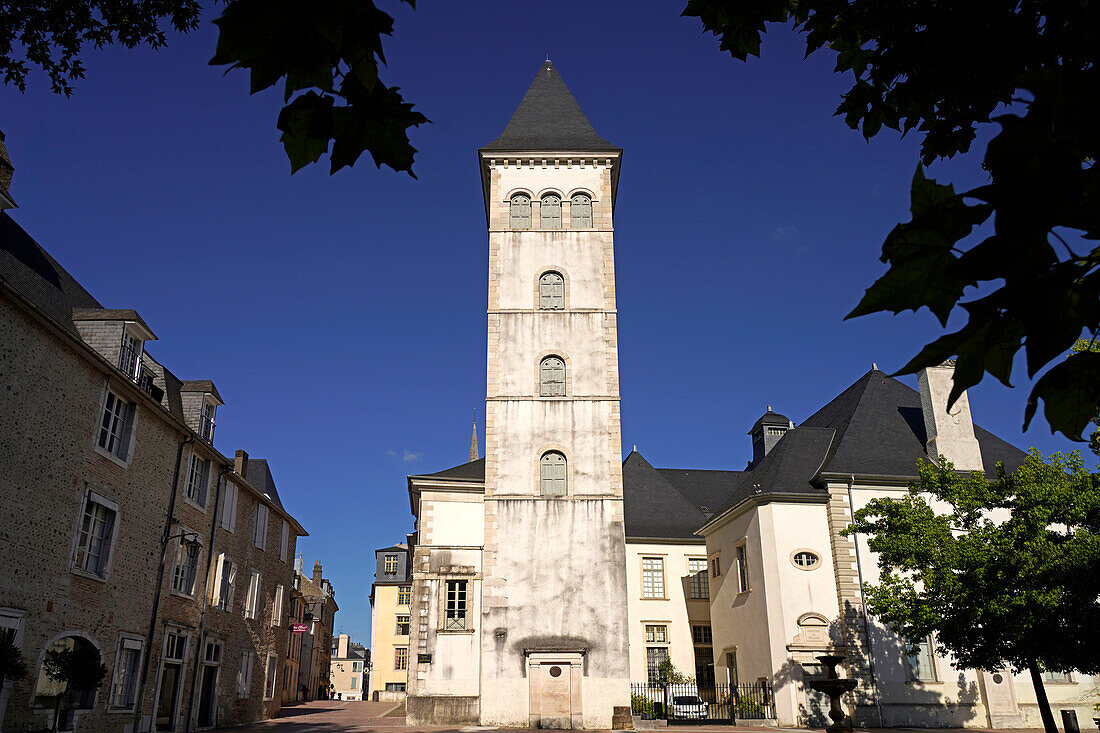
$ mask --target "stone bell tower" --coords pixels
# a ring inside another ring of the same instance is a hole
[[[622,151],[598,136],[551,63],[546,60],[501,136],[478,151],[489,233],[487,393],[485,428],[485,531],[481,618],[480,718],[483,724],[564,728],[609,728],[613,706],[629,705],[626,578],[613,235],[613,213]]]

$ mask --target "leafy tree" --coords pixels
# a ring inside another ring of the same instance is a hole
[[[679,671],[670,658],[665,658],[657,667],[659,681],[663,684],[685,684],[694,682],[694,678]]]
[[[1100,456],[1100,412],[1092,420],[1093,425],[1096,429],[1091,433],[1089,440],[1090,448],[1095,455]],[[1100,344],[1093,340],[1080,339],[1074,345],[1072,349],[1073,353],[1079,353],[1087,351],[1091,351],[1095,352],[1100,351]]]
[[[0,635],[0,692],[4,688],[6,680],[24,677],[28,674],[28,669],[20,648],[4,635]]]
[[[1032,379],[1070,348],[1084,331],[1100,335],[1100,247],[1086,246],[1100,238],[1100,168],[1095,167],[1100,142],[1100,2],[1082,0],[689,0],[682,15],[698,17],[736,60],[758,55],[767,23],[789,23],[804,34],[808,55],[828,46],[836,54],[836,72],[852,74],[854,81],[835,112],[868,140],[885,128],[921,135],[921,158],[911,185],[911,221],[897,225],[885,240],[881,260],[890,266],[847,317],[928,308],[944,326],[957,308],[969,315],[965,326],[926,345],[899,373],[913,373],[957,356],[951,403],[988,373],[1009,386],[1015,353],[1024,348],[1027,376]],[[1084,351],[1058,361],[1035,382],[1024,412],[1025,430],[1042,400],[1050,428],[1076,440],[1100,410],[1100,352]],[[926,177],[922,166],[969,151],[979,128],[994,122],[1000,127],[981,160],[989,183],[962,193]],[[990,235],[964,251],[959,245],[983,224]],[[966,289],[977,286],[980,297],[962,303]]]
[[[99,651],[91,644],[78,639],[71,648],[52,648],[46,652],[43,663],[47,678],[64,685],[64,690],[56,697],[55,710],[54,730],[58,730],[61,717],[63,698],[71,705],[77,694],[98,688],[107,673],[107,669],[102,663]]]
[[[398,87],[387,86],[379,77],[379,64],[385,64],[381,37],[392,34],[393,18],[369,0],[329,0],[320,3],[297,0],[226,0],[223,14],[213,22],[220,28],[216,51],[211,63],[250,71],[251,94],[283,82],[284,104],[276,124],[293,172],[330,154],[330,173],[354,164],[364,152],[369,152],[378,168],[384,165],[411,175],[415,151],[408,139],[408,129],[429,121],[403,98]],[[143,44],[156,49],[166,44],[168,28],[185,34],[197,27],[202,8],[198,0],[75,0],[58,4],[16,0],[0,4],[0,70],[5,82],[25,91],[28,71],[35,66],[48,73],[52,89],[67,96],[72,92],[71,82],[85,75],[80,56],[87,43],[97,48],[116,43],[132,48]]]
[[[878,585],[865,584],[869,609],[903,638],[920,639],[932,634],[962,667],[994,670],[1006,665],[1015,671],[1029,669],[1047,732],[1057,732],[1042,682],[1042,670],[1100,672],[1100,511],[1100,474],[1088,472],[1079,453],[1053,455],[1048,461],[1033,448],[1022,466],[1009,476],[1000,463],[992,480],[979,471],[962,476],[941,456],[939,467],[922,461],[918,479],[902,499],[877,498],[856,512],[845,534],[865,533],[871,550],[877,553],[881,574]]]

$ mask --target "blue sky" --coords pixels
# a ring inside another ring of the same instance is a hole
[[[412,523],[404,476],[438,470],[466,461],[473,410],[483,411],[487,240],[475,150],[500,133],[547,53],[599,133],[625,150],[615,220],[624,456],[635,444],[654,465],[741,469],[752,452],[746,431],[769,403],[799,423],[871,368],[897,369],[940,330],[929,313],[841,320],[885,267],[878,261],[882,240],[896,222],[905,220],[918,140],[886,132],[869,144],[831,115],[848,80],[834,75],[828,51],[804,61],[801,40],[783,28],[768,33],[762,61],[735,62],[692,20],[677,17],[682,3],[629,1],[592,3],[426,3],[414,12],[395,2],[384,5],[397,19],[383,79],[400,87],[434,123],[413,131],[418,180],[376,168],[368,158],[332,177],[325,163],[291,175],[275,129],[281,93],[247,94],[247,75],[206,66],[217,38],[209,10],[200,29],[159,51],[112,49],[86,52],[87,75],[70,99],[51,95],[44,77],[34,77],[26,94],[0,86],[0,120],[15,167],[13,216],[107,307],[136,308],[161,338],[149,350],[182,378],[214,380],[227,403],[219,411],[217,444],[229,456],[237,447],[269,459],[285,505],[312,534],[298,545],[308,570],[320,558],[337,591],[339,628],[368,644],[374,549],[402,540]],[[1050,452],[1074,447],[1037,422],[1025,436],[1020,429],[1027,384],[1011,390],[989,381],[969,393],[976,421],[1017,445]],[[954,161],[931,171],[964,187],[981,183],[974,161]]]

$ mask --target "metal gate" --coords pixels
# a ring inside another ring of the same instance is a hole
[[[767,681],[733,686],[717,684],[712,685],[635,683],[631,685],[631,703],[632,713],[646,719],[658,719],[667,720],[669,724],[732,724],[738,720],[754,720],[775,719],[774,702],[771,685]]]

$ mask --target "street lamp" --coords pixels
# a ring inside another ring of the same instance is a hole
[[[194,532],[182,531],[177,535],[170,537],[168,541],[176,540],[180,540],[184,546],[189,560],[194,561],[201,549],[202,545],[198,534]]]

